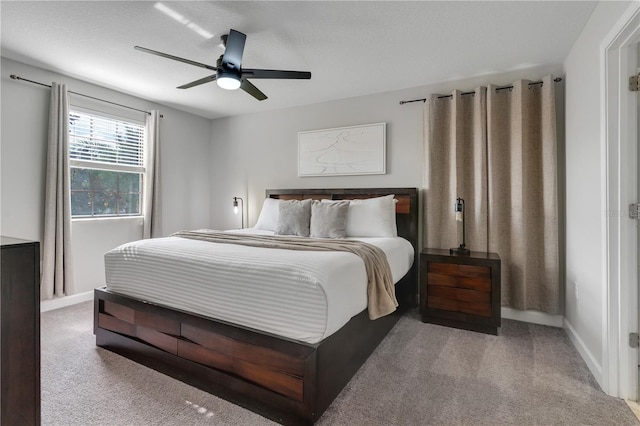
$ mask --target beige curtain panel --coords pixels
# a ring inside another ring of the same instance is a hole
[[[502,260],[502,304],[519,309],[534,309],[553,314],[560,314],[560,285],[557,184],[557,143],[554,81],[551,76],[546,76],[541,86],[525,80],[514,82],[512,90],[496,90],[495,86],[488,86],[487,108],[488,124],[489,186],[489,251],[498,252]]]
[[[457,247],[462,240],[460,222],[454,222],[454,204],[458,196],[465,200],[466,212],[467,247],[475,251],[487,251],[487,204],[488,200],[487,189],[486,88],[480,87],[472,93],[454,92],[449,96],[433,95],[427,99],[425,111],[425,140],[430,141],[426,146],[425,177],[426,196],[424,203],[425,220],[428,226],[423,227],[424,233],[423,239],[427,247],[440,248]]]
[[[553,314],[560,313],[560,283],[557,184],[557,151],[554,83],[551,76],[546,76],[539,85],[523,80],[515,82],[512,89],[500,89],[493,85],[475,90],[472,95],[454,91],[450,97],[431,96],[425,106],[425,214],[424,239],[426,247],[445,248],[457,247],[461,239],[452,211],[456,196],[465,199],[466,209],[467,247],[474,251],[498,252],[502,261],[502,304],[518,309],[534,309]]]
[[[60,85],[54,82],[51,87],[48,138],[47,167],[45,189],[45,213],[41,289],[41,300],[72,294],[74,289],[72,254],[71,249],[71,213],[70,190],[70,176],[68,146],[68,128],[69,118],[68,97],[66,85]]]
[[[143,208],[143,238],[147,239],[162,236],[161,224],[162,220],[161,216],[160,179],[160,150],[159,111],[153,110],[147,115],[145,127],[146,146],[145,147],[145,174]]]

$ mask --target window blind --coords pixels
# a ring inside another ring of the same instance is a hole
[[[95,167],[100,168],[100,164],[111,165],[110,169],[143,171],[144,159],[144,126],[138,123],[99,116],[80,111],[69,111],[69,156],[73,163],[91,167],[90,163],[95,163]]]

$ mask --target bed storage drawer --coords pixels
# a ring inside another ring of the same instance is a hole
[[[284,353],[230,337],[212,330],[158,315],[153,313],[136,310],[119,303],[104,300],[99,302],[97,317],[97,327],[140,340],[170,354],[240,377],[249,382],[254,383],[296,401],[304,402],[304,389],[303,382],[306,358],[312,351],[300,351],[290,354]]]

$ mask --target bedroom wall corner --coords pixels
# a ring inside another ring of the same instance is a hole
[[[609,32],[628,7],[629,2],[599,2],[564,62],[566,81],[566,246],[566,284],[564,328],[581,355],[602,387],[606,389],[603,385],[603,335],[606,311],[604,268],[606,260],[606,242],[603,237],[603,225],[606,212],[605,196],[606,190],[602,180],[605,154],[602,148],[601,92],[601,66],[600,45]]]

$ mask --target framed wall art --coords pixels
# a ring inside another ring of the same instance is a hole
[[[330,129],[298,132],[298,176],[362,175],[386,173],[386,122],[364,125],[344,127]]]

